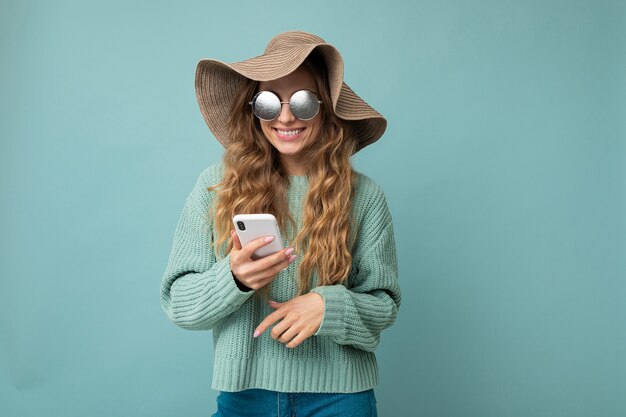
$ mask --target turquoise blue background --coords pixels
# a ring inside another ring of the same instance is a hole
[[[492,417],[626,416],[626,3],[622,1],[406,1],[298,2],[30,1],[2,0],[0,7],[0,189],[2,201],[0,285],[0,416],[208,416],[214,411],[217,392],[211,391],[212,353],[211,333],[181,330],[168,321],[159,305],[159,286],[182,205],[201,170],[219,160],[223,151],[204,123],[197,106],[193,84],[196,62],[206,56],[232,62],[261,54],[268,41],[279,32],[296,28],[316,33],[339,48],[345,60],[347,84],[389,119],[384,138],[357,154],[353,165],[383,186],[392,212],[397,240],[403,301],[396,324],[383,332],[378,354],[381,383],[376,389],[380,416]]]

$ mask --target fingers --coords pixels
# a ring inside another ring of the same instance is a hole
[[[295,319],[291,318],[287,316],[274,326],[271,331],[270,334],[272,338],[282,343],[288,342],[292,338],[297,334],[296,330],[294,329]],[[288,336],[291,335],[291,337]]]
[[[260,259],[252,260],[252,256],[255,251],[268,244],[276,238],[273,236],[262,236],[242,246],[241,241],[235,230],[231,230],[231,236],[233,245],[230,260],[231,270],[238,280],[248,287],[256,290],[267,284],[279,273],[283,270],[287,269],[292,262],[296,259],[293,248],[284,249]]]
[[[284,319],[277,325],[272,329],[271,334],[274,339],[281,343],[286,343],[293,339],[300,332],[300,328],[294,323],[290,323],[289,325],[282,326],[288,319]]]
[[[244,284],[250,288],[255,289],[261,288],[269,282],[280,272],[288,267],[295,259],[295,255],[291,255],[290,257],[285,257],[284,251],[280,251],[280,252],[257,261],[248,262],[239,266],[232,265],[231,267],[236,275]],[[274,257],[274,255],[278,255],[279,262],[273,265],[266,258]],[[267,265],[272,265],[270,267],[266,267]],[[265,262],[258,263],[263,260]]]
[[[247,258],[251,258],[253,254],[256,250],[261,248],[267,245],[276,238],[273,236],[262,236],[247,243],[242,249],[242,254]]]
[[[254,333],[254,337],[258,337],[260,335],[269,328],[272,324],[281,319],[286,315],[286,311],[281,309],[275,311],[266,317],[257,327]]]
[[[250,262],[250,269],[274,275],[286,268],[297,256],[290,253],[288,248],[286,249],[260,259]]]
[[[302,328],[295,320],[291,319],[287,316],[272,328],[271,333],[271,337],[279,342],[284,344],[289,348],[294,348],[300,344],[314,333],[311,329]]]
[[[288,343],[287,342],[286,347],[290,348],[294,348],[300,344],[314,333],[302,331],[294,338]]]
[[[261,334],[270,326],[280,320],[280,323],[276,324],[271,332],[271,337],[280,342],[285,343],[287,347],[294,348],[313,335],[320,328],[325,308],[323,299],[319,294],[311,293],[296,297],[284,303],[278,303],[270,300],[269,305],[275,310],[264,319],[259,325],[255,333],[255,337]]]

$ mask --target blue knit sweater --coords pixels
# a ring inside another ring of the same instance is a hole
[[[316,286],[311,290],[321,295],[324,301],[324,314],[319,331],[292,350],[272,338],[268,330],[256,339],[252,337],[255,327],[274,310],[254,290],[245,292],[239,289],[230,271],[230,255],[217,260],[210,243],[217,238],[207,209],[216,195],[206,189],[221,180],[223,173],[222,162],[207,168],[202,172],[185,203],[175,231],[170,256],[161,284],[161,304],[169,318],[180,327],[197,330],[212,329],[214,349],[213,390],[238,391],[251,388],[259,388],[284,392],[358,392],[372,388],[378,384],[378,368],[374,352],[379,342],[380,332],[394,323],[401,300],[397,269],[397,260],[392,221],[383,191],[372,179],[358,172],[353,206],[355,242],[352,255],[352,266],[347,285]],[[298,283],[295,277],[301,255],[271,282],[270,298],[279,302],[287,301],[296,295]],[[302,204],[308,188],[307,176],[290,176],[288,199],[290,209],[298,227],[302,226]],[[317,276],[314,272],[312,282],[317,284]],[[291,242],[284,241],[285,248]]]

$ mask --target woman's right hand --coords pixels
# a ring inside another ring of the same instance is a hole
[[[249,288],[256,290],[271,282],[280,271],[288,267],[296,258],[293,248],[283,249],[273,254],[254,261],[251,257],[256,250],[270,243],[273,239],[265,241],[266,237],[260,237],[250,242],[243,247],[236,232],[231,229],[231,237],[233,240],[233,246],[230,253],[230,265],[232,273],[236,279]]]

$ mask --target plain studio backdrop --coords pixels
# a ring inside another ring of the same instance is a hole
[[[377,351],[381,383],[375,388],[380,416],[477,417],[618,417],[626,412],[626,1],[349,1],[281,2],[1,0],[0,5],[0,190],[2,201],[0,288],[0,416],[208,416],[214,411],[217,392],[211,390],[212,334],[177,329],[160,309],[159,288],[181,207],[202,169],[220,160],[223,150],[201,118],[193,87],[197,60],[212,57],[231,63],[261,54],[272,36],[296,28],[318,34],[343,53],[346,83],[389,120],[384,137],[352,158],[354,166],[384,188],[394,222],[403,298],[396,325],[384,331]]]

